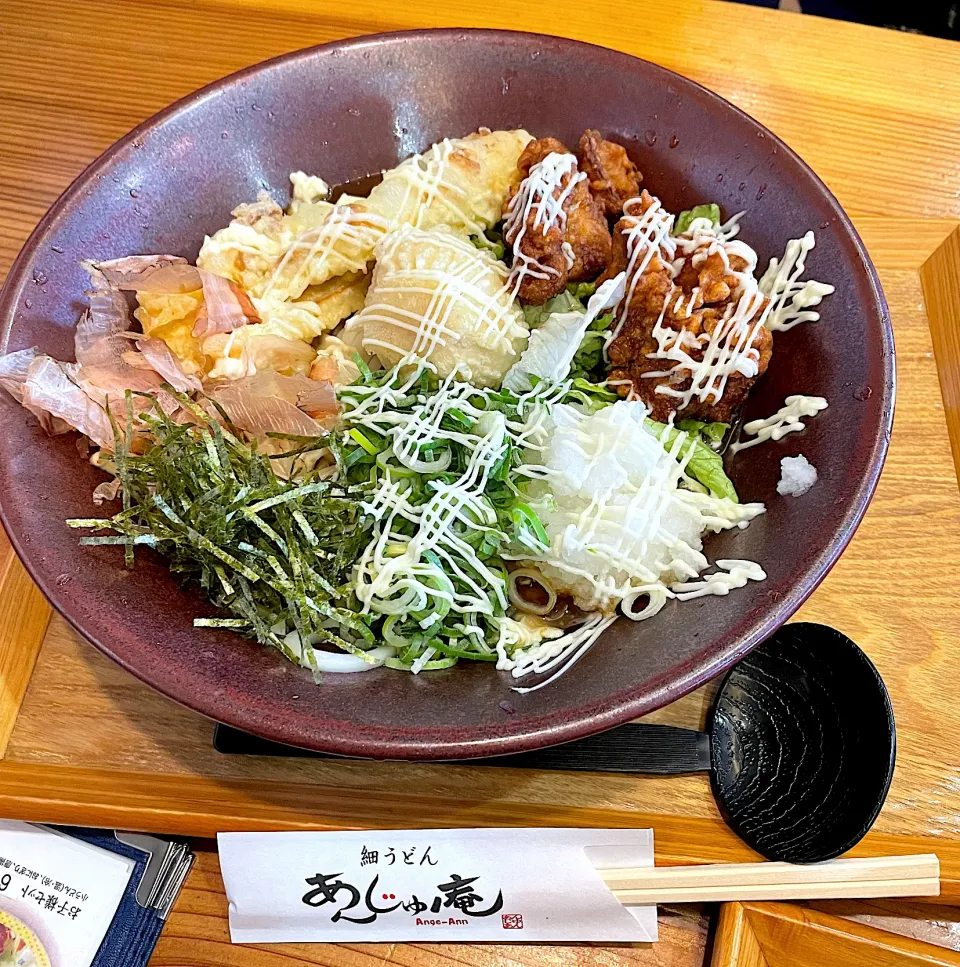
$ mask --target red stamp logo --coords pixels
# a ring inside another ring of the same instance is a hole
[[[502,925],[504,929],[523,929],[523,920],[521,914],[502,914]]]

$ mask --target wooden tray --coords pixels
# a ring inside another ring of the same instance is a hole
[[[900,761],[887,804],[858,853],[938,852],[942,860],[945,899],[960,901],[960,705],[955,699],[960,673],[960,606],[955,577],[960,566],[960,500],[947,423],[960,461],[960,173],[957,169],[960,47],[944,42],[700,0],[631,3],[629,17],[601,19],[592,9],[571,7],[558,23],[547,0],[503,0],[498,4],[383,5],[367,0],[330,0],[320,9],[303,0],[221,3],[113,3],[95,0],[81,8],[61,0],[41,6],[11,0],[5,12],[0,120],[0,270],[4,269],[40,214],[82,165],[144,115],[217,75],[287,49],[355,33],[440,23],[486,26],[526,23],[637,53],[703,81],[740,104],[788,140],[827,180],[856,222],[876,263],[891,307],[898,353],[899,397],[890,453],[878,492],[852,545],[796,619],[828,622],[851,636],[870,654],[890,688],[898,721]],[[752,856],[720,820],[704,776],[673,778],[562,774],[452,766],[221,757],[210,747],[212,724],[157,695],[87,646],[49,612],[4,543],[0,548],[0,816],[202,835],[233,829],[505,825],[654,826],[660,864],[744,860]],[[710,695],[707,688],[650,717],[652,721],[699,726]],[[109,23],[110,43],[89,47],[90,24]],[[35,69],[39,48],[57,50],[53,72]],[[937,87],[903,83],[907,77],[937,77]]]
[[[900,967],[927,965],[960,967],[960,953],[906,936],[902,936],[805,907],[783,903],[727,903],[721,907],[713,948],[711,967],[821,967],[828,962],[831,967]]]
[[[709,932],[717,909],[691,905],[661,908],[658,913],[659,941],[655,944],[590,945],[586,944],[465,944],[456,942],[391,944],[260,944],[237,946],[230,944],[227,917],[227,903],[216,853],[200,849],[196,863],[160,937],[149,967],[241,967],[377,967],[583,967],[593,963],[607,967],[706,967]]]

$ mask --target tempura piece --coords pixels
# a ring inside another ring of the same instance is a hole
[[[524,129],[478,133],[459,139],[444,139],[424,153],[405,160],[397,167],[385,173],[382,183],[372,190],[369,198],[370,210],[378,212],[395,227],[405,223],[426,230],[442,224],[462,233],[477,235],[500,220],[503,203],[520,179],[516,164],[522,151],[532,138]]]
[[[334,329],[342,320],[363,307],[366,293],[370,283],[370,275],[360,272],[353,272],[331,279],[321,285],[308,287],[298,300],[278,301],[269,298],[253,300],[261,319],[264,330],[288,338],[309,342],[321,335]]]
[[[481,251],[443,225],[427,231],[406,226],[386,236],[376,249],[376,266],[364,309],[345,324],[343,340],[375,355],[389,368],[410,354],[430,360],[442,378],[457,370],[460,377],[480,387],[498,386],[525,346],[529,336],[522,312],[505,285],[508,269],[486,251]]]
[[[137,293],[138,308],[133,313],[147,336],[162,339],[178,359],[183,370],[189,375],[203,375],[206,365],[200,341],[193,333],[199,311],[203,304],[203,294],[201,289],[185,293],[172,293],[141,291]]]
[[[306,373],[314,355],[309,341],[363,304],[366,276],[336,280],[310,293],[311,299],[286,303],[253,302],[236,283],[190,265],[167,263],[168,257],[137,257],[104,264],[122,288],[135,290],[139,305],[134,314],[149,339],[162,341],[176,359],[188,386],[193,386],[198,377],[249,376],[266,367],[289,373]],[[152,358],[159,362],[166,377],[171,371],[168,359],[153,345]],[[255,216],[250,205],[249,217],[271,217],[267,215]],[[165,260],[161,266],[150,262],[157,259]],[[264,199],[255,204],[267,208]],[[249,327],[250,331],[228,338]]]
[[[519,177],[515,164],[530,135],[523,131],[499,131],[472,135],[467,138],[443,141],[384,174],[383,181],[365,198],[343,196],[334,204],[319,198],[320,186],[297,178],[301,195],[284,218],[254,225],[237,221],[204,241],[197,265],[236,281],[255,297],[281,301],[299,298],[306,288],[347,273],[366,272],[377,242],[387,233],[405,224],[425,229],[444,224],[465,233],[480,234],[499,220],[502,204]]]
[[[264,330],[262,325],[241,327],[229,333],[218,333],[208,337],[202,343],[203,352],[213,362],[207,374],[210,379],[238,379],[266,371],[270,371],[289,376],[307,373],[315,358],[315,352],[309,344],[299,340],[286,338]]]
[[[292,194],[289,209],[290,214],[295,214],[301,204],[312,204],[327,198],[330,192],[330,186],[320,177],[308,175],[302,171],[297,171],[290,174],[289,178],[292,188]]]

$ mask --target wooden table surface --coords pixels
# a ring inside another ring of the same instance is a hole
[[[46,0],[4,0],[0,20],[0,278],[40,216],[83,166],[133,125],[178,97],[223,74],[284,51],[350,35],[423,26],[475,26],[537,29],[619,48],[691,76],[745,109],[789,142],[819,173],[854,219],[879,270],[893,318],[898,356],[899,404],[888,460],[876,496],[850,549],[796,617],[829,623],[849,634],[871,655],[890,688],[898,720],[898,768],[887,804],[860,852],[937,851],[942,857],[947,898],[960,901],[960,647],[960,601],[955,588],[960,559],[960,498],[948,427],[960,452],[960,44],[710,0],[639,0],[558,6],[551,0],[436,0],[428,5],[380,0]],[[0,816],[127,827],[208,837],[221,829],[319,828],[434,825],[654,825],[659,863],[744,859],[751,855],[721,822],[703,776],[670,779],[582,775],[408,764],[224,758],[210,748],[210,723],[157,695],[85,645],[48,609],[0,538]],[[178,953],[164,940],[157,964],[280,964],[282,955],[245,956],[227,947],[219,927],[201,954]],[[317,954],[323,964],[444,963],[430,953]],[[707,688],[650,717],[678,724],[700,724],[709,696]],[[169,936],[187,937],[194,903],[211,886],[202,867]],[[500,948],[458,962],[527,963]],[[601,959],[610,964],[639,962],[636,952],[610,950]],[[537,963],[576,963],[578,954],[540,954]]]

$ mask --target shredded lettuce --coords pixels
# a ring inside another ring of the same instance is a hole
[[[592,282],[572,283],[562,292],[550,299],[542,305],[523,305],[525,319],[530,329],[535,329],[542,325],[550,315],[557,313],[585,312],[590,298],[596,291],[596,283]]]
[[[679,428],[693,434],[698,434],[703,437],[708,444],[715,449],[719,447],[729,429],[729,424],[718,422],[706,422],[695,420],[682,420],[677,423]]]
[[[656,432],[666,448],[670,448],[680,433],[687,435],[693,450],[686,467],[686,473],[708,489],[713,496],[729,499],[739,504],[739,499],[734,486],[724,470],[722,456],[714,450],[697,434],[687,434],[685,430],[668,426],[651,420],[646,420],[647,425]],[[682,454],[686,456],[688,444],[684,444],[681,450]]]
[[[606,331],[609,327],[613,319],[613,313],[607,313],[599,317],[591,323],[584,335],[571,363],[570,375],[575,378],[582,378],[586,379],[595,378],[598,382],[603,380],[603,349],[606,337]]]
[[[696,206],[692,209],[681,212],[677,218],[673,234],[680,235],[687,231],[694,220],[704,218],[710,220],[716,228],[720,225],[720,210],[718,205],[711,203]]]
[[[470,236],[470,240],[477,249],[489,251],[498,260],[504,261],[506,251],[506,247],[503,236],[501,226],[499,225],[486,230],[483,235],[474,235]]]
[[[583,282],[579,283],[572,283],[567,286],[567,292],[582,303],[585,309],[590,297],[595,294],[597,286],[596,282]]]
[[[592,381],[601,382],[604,376],[603,357],[603,349],[605,341],[605,332],[614,318],[611,312],[599,317],[589,326],[571,363],[570,376],[581,381]],[[568,284],[566,292],[579,301],[585,310],[590,298],[595,294],[597,286],[594,281]]]
[[[581,377],[573,379],[572,386],[565,396],[564,401],[570,403],[576,402],[586,411],[595,412],[615,402],[618,398],[617,394],[602,384],[595,383]]]
[[[544,324],[551,315],[575,312],[583,312],[584,308],[580,301],[568,291],[564,291],[550,299],[542,305],[523,305],[523,311],[526,322],[531,330],[538,328]]]
[[[603,381],[603,348],[605,340],[604,334],[612,321],[613,315],[609,313],[596,319],[586,331],[572,360],[569,375],[575,379],[599,382]],[[596,290],[596,282],[569,284],[565,290],[542,305],[523,307],[525,318],[531,330],[539,328],[554,314],[586,313],[587,303]]]
[[[532,387],[534,378],[556,382],[566,379],[581,343],[584,313],[577,311],[563,313],[554,313],[548,316],[543,324],[531,332],[528,345],[519,359],[506,374],[502,382],[503,388],[521,394]]]

